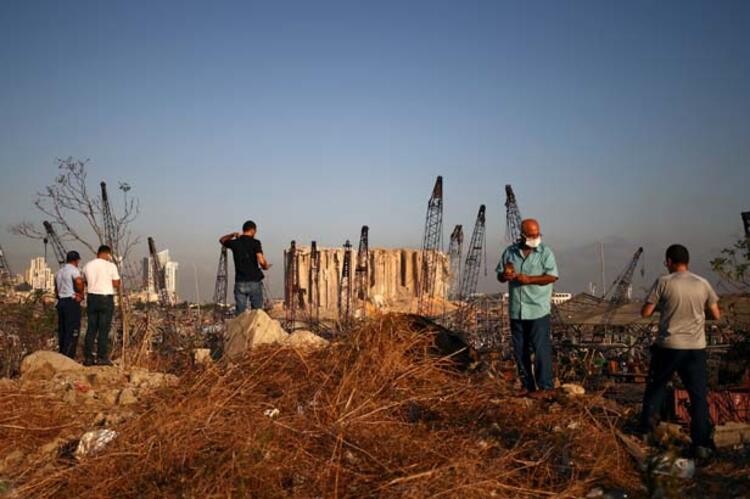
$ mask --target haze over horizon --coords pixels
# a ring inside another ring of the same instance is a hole
[[[33,207],[34,193],[55,180],[55,158],[90,158],[91,183],[127,181],[140,201],[142,214],[133,227],[144,239],[139,256],[145,256],[147,235],[179,262],[179,296],[195,299],[194,271],[198,274],[201,301],[211,300],[221,235],[238,230],[245,219],[255,219],[270,262],[269,283],[274,296],[281,296],[282,252],[290,240],[338,247],[348,238],[356,245],[361,224],[370,226],[371,247],[420,247],[427,200],[437,174],[445,181],[444,242],[455,224],[463,224],[467,243],[479,204],[487,204],[488,275],[479,282],[481,291],[501,290],[492,273],[504,244],[504,184],[513,184],[523,216],[539,218],[545,242],[556,251],[561,274],[558,291],[582,291],[600,278],[596,242],[605,242],[609,283],[640,245],[644,247],[644,278],[638,273],[633,286],[637,295],[661,273],[665,246],[680,241],[691,250],[694,270],[716,282],[707,262],[742,236],[740,212],[750,210],[747,192],[750,152],[750,11],[748,2],[384,2],[366,6],[345,2],[262,4],[243,2],[158,2],[38,2],[0,3],[0,62],[5,70],[0,78],[0,201],[0,241],[16,274],[43,252],[42,243],[13,236],[6,228],[24,220],[40,224],[43,218]]]

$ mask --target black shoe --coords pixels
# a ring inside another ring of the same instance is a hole
[[[99,360],[97,361],[97,365],[104,366],[113,366],[112,360],[105,358],[101,360]]]
[[[93,359],[91,358],[85,358],[83,362],[83,365],[86,366],[91,366],[95,365],[95,363]]]
[[[704,465],[711,462],[715,455],[715,450],[709,447],[699,446],[690,448],[690,456],[694,458],[699,464]]]

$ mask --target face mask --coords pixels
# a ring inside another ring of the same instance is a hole
[[[532,239],[524,238],[525,245],[530,248],[537,248],[541,243],[541,237],[537,237]]]

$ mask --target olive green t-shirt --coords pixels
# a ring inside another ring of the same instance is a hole
[[[718,297],[709,282],[705,279],[688,271],[682,271],[663,276],[657,279],[646,299],[647,303],[655,304],[660,314],[659,332],[655,345],[666,348],[683,350],[690,349],[702,349],[706,347],[705,326],[705,310],[707,306],[718,303]]]

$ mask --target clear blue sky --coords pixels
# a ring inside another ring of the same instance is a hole
[[[153,236],[181,262],[181,292],[191,298],[193,262],[198,269],[203,299],[211,293],[218,251],[216,239],[249,218],[256,220],[270,260],[276,264],[270,275],[273,292],[280,293],[281,250],[292,239],[335,245],[357,238],[359,225],[370,225],[372,246],[419,246],[427,198],[436,174],[445,176],[445,237],[456,222],[470,230],[479,203],[488,204],[490,271],[503,243],[503,184],[514,184],[524,215],[539,217],[546,240],[557,252],[562,274],[560,289],[580,290],[599,276],[594,243],[606,239],[612,277],[638,245],[646,247],[646,283],[658,274],[665,244],[680,241],[692,248],[696,270],[707,272],[706,260],[741,234],[740,211],[750,209],[750,2],[585,1],[265,2],[30,1],[0,2],[0,241],[18,271],[42,248],[9,234],[4,228],[23,219],[38,221],[31,195],[55,177],[55,157],[90,158],[94,179],[130,181],[143,207],[136,232]]]

